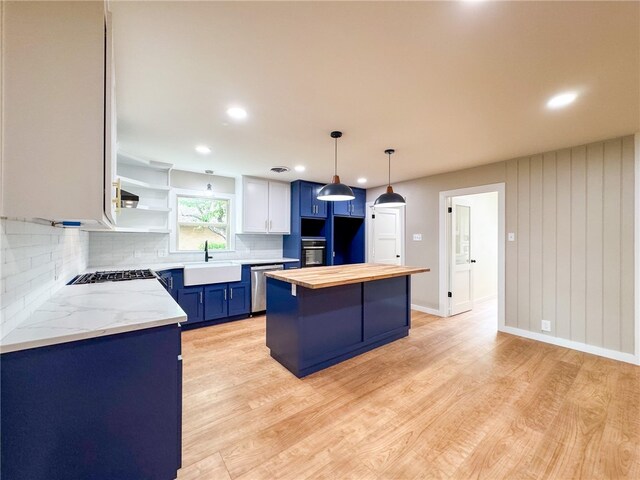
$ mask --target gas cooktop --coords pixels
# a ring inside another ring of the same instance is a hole
[[[80,275],[74,279],[71,283],[73,285],[122,281],[158,278],[153,271],[149,269],[143,269],[141,270],[129,270],[107,271],[101,271]]]

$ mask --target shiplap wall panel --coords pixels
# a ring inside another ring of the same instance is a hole
[[[571,297],[568,293],[572,291],[571,280],[572,251],[571,246],[571,220],[572,216],[571,199],[571,152],[568,148],[558,152],[556,158],[556,183],[557,187],[556,198],[556,231],[557,235],[556,242],[556,291],[555,295],[556,305],[555,325],[552,329],[556,336],[567,339],[571,339]]]
[[[627,353],[634,351],[634,155],[634,137],[625,137],[510,161],[506,165],[507,201],[507,232],[517,230],[516,243],[507,242],[507,324],[541,333],[541,320],[551,320],[551,335]]]
[[[635,195],[634,186],[635,182],[634,155],[634,138],[630,136],[622,138],[621,181],[621,256],[622,260],[620,276],[621,274],[621,351],[633,354],[635,346],[635,337],[634,322],[635,318],[634,307],[634,268],[635,262],[634,239],[634,199]]]
[[[603,179],[603,317],[603,347],[614,350],[619,350],[621,345],[620,335],[621,331],[620,313],[621,301],[621,219],[621,166],[622,146],[619,140],[604,142],[603,163],[604,174]]]
[[[571,296],[571,340],[584,343],[586,339],[586,206],[586,147],[576,147],[571,150],[571,265],[571,290],[564,293]]]
[[[518,225],[516,239],[518,246],[518,284],[517,293],[518,315],[518,327],[528,330],[530,329],[530,219],[530,159],[527,158],[518,160]]]
[[[530,276],[530,298],[529,302],[530,306],[529,325],[529,330],[539,330],[541,325],[542,313],[542,264],[543,224],[542,220],[543,216],[543,155],[534,155],[530,161],[530,201],[529,205],[530,211],[530,231],[529,254]]]
[[[557,176],[556,161],[556,152],[544,154],[543,160],[542,199],[543,206],[542,212],[542,319],[551,321],[551,335],[557,335],[556,305],[557,255],[557,243],[556,232],[558,204],[556,198],[557,194],[556,189]]]
[[[604,253],[603,236],[603,201],[604,197],[603,184],[603,143],[597,143],[587,146],[587,228],[586,239],[587,255],[585,260],[586,264],[586,342],[591,345],[602,346],[603,330],[603,257]]]
[[[505,313],[505,324],[512,327],[518,327],[518,304],[517,300],[518,282],[518,242],[506,241],[505,264],[505,296],[515,301],[506,302]],[[518,160],[511,160],[506,163],[506,170],[505,174],[506,180],[505,225],[508,225],[508,232],[517,233],[518,227]]]

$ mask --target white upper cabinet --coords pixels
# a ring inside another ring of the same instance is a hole
[[[286,183],[269,181],[269,227],[268,229],[269,233],[290,234],[290,184]]]
[[[285,234],[290,233],[290,185],[287,183],[249,177],[242,177],[238,196],[240,203],[237,233],[262,233]]]
[[[11,217],[82,221],[86,225],[110,227],[114,224],[115,173],[113,72],[111,68],[111,48],[110,27],[103,2],[5,2],[2,21],[3,39],[3,176],[3,215]]]
[[[242,200],[242,233],[266,233],[268,230],[268,218],[269,182],[265,180],[243,177]]]

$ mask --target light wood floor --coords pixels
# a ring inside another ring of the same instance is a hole
[[[488,303],[470,313],[443,319],[413,311],[413,328],[406,338],[300,380],[271,359],[265,344],[265,316],[183,333],[184,382],[183,466],[178,479],[297,479],[314,478],[337,479],[375,478],[384,479],[442,478],[531,479],[607,479],[640,479],[640,367],[637,367],[496,332],[495,310]]]

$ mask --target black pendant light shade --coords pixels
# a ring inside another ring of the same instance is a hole
[[[342,136],[342,132],[336,131],[331,132],[331,136],[335,141],[335,153],[334,174],[331,182],[323,187],[319,192],[317,196],[317,200],[330,201],[345,201],[354,199],[355,196],[351,188],[347,185],[341,183],[337,171],[337,139]]]
[[[386,192],[378,197],[374,202],[374,206],[387,207],[400,207],[406,205],[405,199],[399,194],[394,192],[390,182],[390,161],[391,155],[396,151],[393,149],[387,149],[384,153],[388,155],[389,171],[389,181]]]

